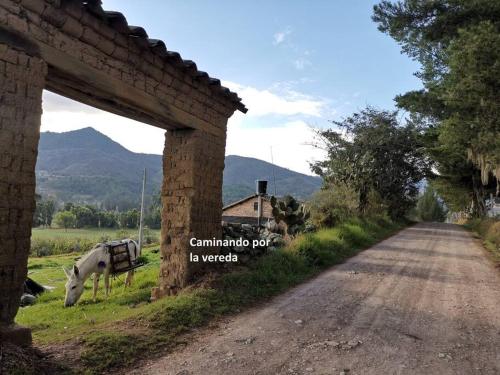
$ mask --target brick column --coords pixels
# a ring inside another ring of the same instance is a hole
[[[194,237],[201,239],[221,239],[222,235],[221,219],[222,215],[222,181],[224,165],[225,145],[225,137],[218,137],[200,130],[188,129],[167,132],[163,159],[163,176],[162,199],[163,209],[162,216],[161,249],[162,260],[159,279],[159,287],[153,289],[152,295],[153,299],[166,295],[175,294],[177,290],[186,286],[214,264],[194,263],[190,261],[190,253],[199,255],[204,254],[215,254],[219,253],[219,248],[213,247],[208,248],[190,247],[189,240]]]
[[[35,191],[35,167],[40,130],[42,94],[48,67],[40,58],[28,55],[19,47],[13,47],[0,43],[0,341],[10,341],[22,345],[31,343],[31,334],[28,329],[14,325],[14,319],[18,309],[27,273],[27,259],[29,253],[32,221],[35,205],[34,195]]]

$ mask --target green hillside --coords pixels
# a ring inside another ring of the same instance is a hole
[[[89,126],[88,128],[62,133],[45,132],[41,134],[37,167],[37,190],[40,195],[54,197],[61,201],[70,201],[104,205],[110,208],[116,207],[125,208],[131,204],[137,204],[139,200],[143,170],[144,166],[148,171],[148,196],[160,190],[162,174],[162,163],[160,155],[134,153]],[[268,179],[270,193],[274,193],[273,176],[273,168],[276,179],[277,195],[291,194],[304,199],[321,186],[321,178],[304,175],[257,159],[231,155],[226,157],[224,175],[223,198],[225,204],[242,198],[254,192],[256,179]]]

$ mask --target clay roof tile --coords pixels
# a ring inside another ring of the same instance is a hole
[[[209,76],[206,72],[198,70],[196,64],[190,60],[183,60],[179,53],[174,51],[168,51],[164,42],[157,39],[149,39],[146,30],[139,26],[134,26],[128,25],[126,18],[122,13],[114,11],[106,11],[102,9],[102,0],[63,0],[60,2],[68,4],[70,3],[83,5],[84,10],[103,20],[116,31],[123,34],[127,34],[136,44],[145,49],[149,49],[154,53],[172,62],[178,68],[184,70],[194,78],[207,83],[213,91],[230,100],[237,109],[246,114],[247,109],[237,94],[222,86],[220,80]]]

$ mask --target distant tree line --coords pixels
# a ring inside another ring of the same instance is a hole
[[[132,208],[122,211],[100,208],[93,205],[67,202],[58,208],[57,202],[52,199],[43,199],[39,196],[37,196],[36,208],[32,224],[36,227],[48,227],[55,226],[67,229],[70,228],[122,228],[133,229],[138,228],[140,219],[140,212],[139,208]],[[159,192],[153,198],[151,204],[145,210],[144,224],[151,229],[159,229],[161,226],[161,202]]]

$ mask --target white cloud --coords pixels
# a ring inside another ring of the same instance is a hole
[[[321,117],[321,113],[326,104],[324,100],[320,98],[315,98],[292,90],[288,90],[281,94],[277,94],[267,89],[262,90],[249,86],[244,86],[233,82],[225,81],[223,85],[238,93],[249,110],[247,116],[283,115],[303,115],[317,117]]]
[[[43,93],[43,107],[44,111],[53,112],[60,112],[62,111],[67,112],[86,113],[93,114],[101,112],[99,109],[92,107],[56,94],[45,90]]]
[[[108,136],[128,149],[135,152],[161,154],[163,150],[165,130],[158,128],[88,106],[72,100],[44,91],[43,102],[43,110],[41,131],[63,132],[80,129],[89,126]]]
[[[271,146],[275,164],[296,171],[307,174],[311,174],[308,162],[316,160],[322,160],[325,156],[325,152],[310,145],[314,138],[313,130],[305,122],[300,120],[287,122],[279,126],[275,126],[266,128],[258,128],[246,126],[244,117],[241,115],[234,115],[229,121],[226,154],[238,155],[252,157],[271,162]]]
[[[310,61],[307,59],[301,57],[293,61],[294,65],[297,70],[302,70],[306,68],[308,66],[312,65],[311,61]]]
[[[292,33],[292,29],[289,27],[282,31],[280,31],[278,32],[273,35],[273,43],[274,45],[278,45],[284,42],[287,37],[288,36]]]

